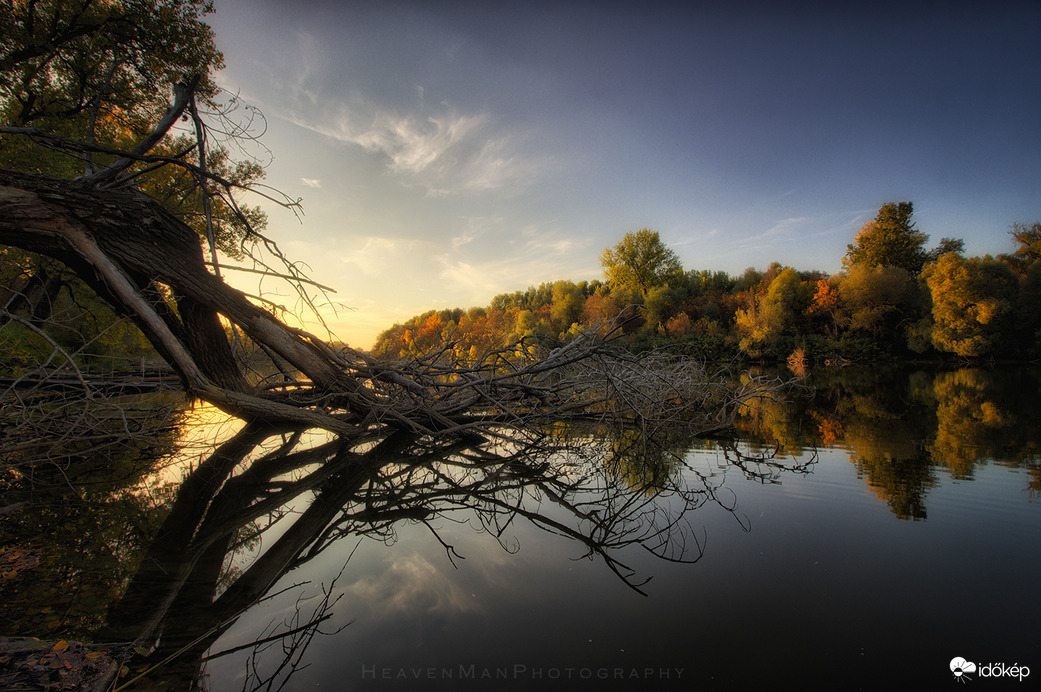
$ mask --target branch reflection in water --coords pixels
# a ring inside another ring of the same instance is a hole
[[[253,646],[248,689],[265,687],[291,674],[337,602],[334,583],[324,584],[318,604],[299,608],[290,621],[263,629],[252,644],[206,653],[246,610],[274,596],[271,591],[286,574],[329,550],[350,554],[361,536],[392,541],[395,523],[410,521],[425,525],[453,563],[463,557],[437,527],[439,519],[467,523],[512,553],[511,528],[520,520],[578,543],[586,557],[598,559],[630,588],[641,593],[650,575],[637,574],[619,555],[635,546],[667,561],[693,563],[703,555],[703,540],[694,524],[692,511],[709,503],[734,511],[734,496],[722,487],[723,475],[690,468],[683,459],[693,440],[663,433],[648,436],[633,429],[556,425],[542,430],[450,442],[398,431],[380,439],[358,440],[249,424],[221,445],[184,479],[170,512],[122,598],[111,607],[98,641],[134,641],[138,651],[149,649],[144,676],[161,681],[165,689],[189,689],[195,684],[205,661]],[[744,455],[733,445],[722,445],[724,461],[739,466],[746,475],[770,482],[783,472],[805,472],[813,462]],[[268,535],[267,544],[250,563],[238,567],[240,556]],[[257,662],[261,655],[280,657],[277,664]]]

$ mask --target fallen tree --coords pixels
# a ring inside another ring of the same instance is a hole
[[[759,380],[734,389],[693,362],[660,354],[630,355],[610,350],[598,329],[536,359],[510,344],[475,363],[458,362],[448,347],[406,363],[382,363],[348,348],[335,349],[317,336],[289,326],[226,282],[207,264],[200,235],[150,197],[131,185],[110,184],[133,162],[185,167],[231,192],[232,183],[191,164],[147,155],[191,100],[190,86],[180,85],[177,98],[157,128],[132,151],[115,151],[19,128],[0,128],[5,134],[37,138],[47,144],[80,151],[101,151],[118,157],[107,169],[73,180],[17,171],[0,171],[0,243],[52,257],[71,268],[119,313],[130,317],[180,376],[185,392],[240,418],[270,422],[292,422],[353,436],[384,426],[420,434],[464,434],[492,424],[522,424],[550,418],[621,416],[643,425],[683,422],[706,430],[727,427],[742,404],[772,388]],[[249,337],[282,373],[277,383],[252,384],[234,354],[225,323]]]
[[[316,427],[350,437],[381,436],[393,431],[427,435],[464,437],[561,418],[623,421],[643,429],[681,425],[703,431],[727,427],[743,403],[772,391],[777,384],[750,379],[740,386],[690,360],[655,353],[636,356],[610,349],[611,325],[602,325],[556,348],[506,344],[476,360],[457,357],[449,345],[408,362],[383,362],[286,324],[262,297],[250,297],[223,281],[218,253],[255,262],[245,269],[288,279],[307,303],[314,284],[263,235],[263,214],[240,204],[235,195],[251,190],[290,208],[298,204],[259,189],[262,167],[255,162],[231,162],[225,146],[210,144],[213,133],[249,140],[248,128],[227,120],[236,98],[219,104],[211,74],[224,64],[202,16],[213,9],[198,0],[165,0],[99,5],[82,0],[70,3],[31,3],[5,9],[0,71],[0,164],[19,168],[0,171],[0,244],[57,260],[70,269],[117,313],[133,320],[160,356],[176,371],[186,394],[248,421]],[[8,289],[11,298],[0,309],[0,325],[19,321],[47,336],[33,321],[45,313],[40,300]],[[74,360],[55,343],[47,367],[59,361],[65,377],[76,377]],[[261,356],[266,377],[255,374],[256,358],[245,359],[235,346],[246,339]],[[4,404],[7,411],[28,400],[22,396]],[[88,381],[78,378],[88,399],[92,394]],[[35,376],[47,379],[46,367]]]

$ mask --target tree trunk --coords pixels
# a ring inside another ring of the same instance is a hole
[[[342,425],[288,410],[284,405],[259,395],[246,381],[234,360],[219,314],[225,316],[258,344],[262,344],[301,372],[322,392],[354,392],[360,385],[316,346],[206,270],[199,236],[145,195],[133,190],[104,190],[48,176],[0,170],[0,243],[56,258],[70,267],[121,313],[131,317],[180,375],[187,392],[241,417],[288,420],[337,428],[337,432],[351,432]],[[167,285],[178,298],[177,314],[161,300],[157,285]]]

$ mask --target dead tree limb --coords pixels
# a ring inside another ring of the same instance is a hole
[[[430,435],[475,436],[505,424],[517,428],[550,418],[619,419],[647,426],[693,425],[703,430],[727,427],[742,404],[772,388],[775,383],[755,382],[737,388],[692,361],[659,353],[632,357],[605,348],[604,330],[594,330],[541,357],[519,356],[513,346],[489,354],[476,364],[461,362],[449,347],[406,363],[382,363],[349,349],[335,350],[318,337],[289,327],[210,270],[199,235],[157,202],[131,186],[108,184],[137,162],[152,160],[147,154],[192,100],[191,85],[179,85],[173,105],[151,135],[129,152],[114,152],[118,159],[103,171],[74,180],[13,171],[0,171],[0,243],[49,256],[71,268],[119,313],[130,317],[179,375],[186,393],[243,419],[314,426],[345,435],[385,428]],[[274,388],[250,384],[225,332],[225,323],[245,334],[285,372],[280,386]],[[233,184],[178,158],[163,162],[187,167],[203,183],[215,182],[229,194]],[[286,264],[288,276],[300,277],[299,270],[268,241],[257,235]],[[60,138],[3,127],[8,136],[22,134],[56,143]],[[92,151],[104,148],[61,141],[60,145]],[[204,131],[200,120],[195,121],[199,138]],[[176,310],[163,296],[174,296]]]

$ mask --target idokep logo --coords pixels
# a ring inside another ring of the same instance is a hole
[[[968,661],[961,657],[954,657],[950,663],[950,668],[956,681],[963,682],[971,679],[970,673],[975,673],[977,669],[976,664]]]
[[[1010,666],[1004,663],[997,663],[977,664],[960,657],[955,657],[951,661],[949,666],[955,680],[959,682],[965,682],[972,679],[971,674],[976,674],[980,678],[1010,678],[1017,679],[1021,682],[1031,674],[1028,666],[1021,666],[1017,663]]]

